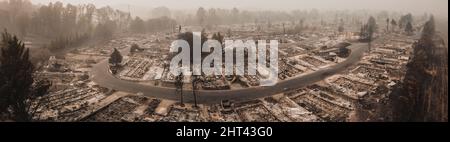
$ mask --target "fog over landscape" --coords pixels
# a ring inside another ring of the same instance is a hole
[[[448,122],[448,0],[0,0],[0,101],[0,121],[27,122]]]
[[[127,10],[130,6],[131,11],[142,12],[147,10],[148,11],[155,7],[164,6],[170,8],[170,9],[189,10],[197,9],[198,7],[213,8],[235,8],[250,10],[284,10],[307,9],[332,10],[358,10],[362,9],[367,10],[384,10],[400,12],[410,12],[418,14],[421,13],[432,13],[436,16],[441,16],[448,17],[448,0],[280,0],[204,0],[125,0],[127,1],[119,0],[61,0],[62,2],[67,3],[79,4],[88,3],[92,3],[98,6],[104,6],[108,5],[123,10]],[[34,3],[38,3],[45,4],[50,2],[54,2],[57,0],[30,0]],[[142,13],[138,13],[139,16]]]

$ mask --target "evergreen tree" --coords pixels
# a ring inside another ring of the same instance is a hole
[[[371,41],[373,37],[373,35],[376,31],[377,27],[376,23],[375,18],[371,16],[369,19],[367,25],[368,23],[367,31],[368,29],[369,40]]]
[[[401,17],[398,24],[400,29],[402,29],[406,28],[406,27],[408,23],[412,23],[413,22],[413,18],[412,14],[408,13],[408,14]]]
[[[197,102],[198,91],[197,90],[199,89],[198,85],[200,84],[202,80],[201,81],[200,76],[194,75],[192,78],[192,92],[193,94],[195,107],[198,107]]]
[[[344,32],[344,21],[341,17],[338,29],[339,30],[337,31],[341,33]]]
[[[5,31],[2,35],[0,63],[0,113],[8,113],[13,120],[21,122],[28,121],[32,121],[35,112],[40,103],[37,106],[32,104],[37,98],[47,94],[47,90],[52,85],[47,81],[42,81],[34,82],[33,71],[34,68],[32,64],[29,60],[29,49],[25,47],[24,43],[15,36],[11,35]]]
[[[408,35],[412,35],[414,31],[413,27],[411,23],[412,22],[409,22],[406,24],[405,31],[407,34]]]
[[[134,44],[133,44],[130,49],[130,53],[133,53],[137,51],[141,50],[139,46],[140,45]]]
[[[374,17],[371,16],[366,24],[361,27],[360,35],[360,39],[359,40],[363,42],[368,42],[369,46],[369,52],[371,49],[371,43],[373,39],[373,34],[376,32],[377,28],[376,22]]]
[[[430,17],[430,20],[425,24],[422,32],[422,36],[413,46],[414,53],[407,65],[406,74],[402,82],[402,86],[398,88],[398,92],[392,96],[393,112],[393,117],[394,121],[431,122],[448,122],[448,51],[445,47],[443,39],[435,34],[435,26],[434,19]]]
[[[115,48],[114,49],[114,50],[112,54],[110,55],[109,62],[111,64],[114,66],[116,66],[120,65],[120,62],[121,64],[123,58],[119,51]]]
[[[391,21],[391,30],[393,31],[396,26],[397,28],[397,23],[393,18]]]
[[[431,42],[431,38],[435,35],[436,30],[435,32],[435,23],[434,16],[430,16],[430,17],[429,21],[426,22],[423,29],[422,35],[422,39],[426,40],[430,40]]]

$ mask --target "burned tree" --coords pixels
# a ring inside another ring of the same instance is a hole
[[[203,27],[205,23],[206,17],[206,10],[202,7],[200,7],[197,11],[197,12],[196,14],[199,25]]]
[[[393,32],[396,26],[397,28],[397,23],[393,18],[390,23],[391,25],[391,29]]]
[[[197,92],[198,94],[197,90],[200,88],[198,86],[201,81],[200,76],[193,76],[192,81],[192,89],[193,93],[192,91],[193,94],[195,107],[199,107],[197,105]]]
[[[368,21],[367,26],[368,33],[369,43],[373,40],[373,36],[376,31],[377,27],[377,25],[374,17],[371,16]]]
[[[180,96],[180,103],[183,107],[184,106],[183,97],[183,88],[184,84],[183,80],[184,76],[182,71],[178,76],[175,77],[175,84],[176,90],[176,94],[179,94]]]
[[[143,50],[139,47],[140,46],[136,44],[132,44],[132,46],[130,48],[130,53],[133,53],[139,51]]]

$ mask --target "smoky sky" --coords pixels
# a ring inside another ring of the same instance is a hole
[[[373,10],[384,10],[402,12],[425,13],[431,13],[438,15],[446,16],[448,12],[448,0],[58,0],[67,3],[79,4],[84,3],[92,3],[98,6],[103,6],[108,5],[113,7],[116,6],[124,6],[144,8],[148,7],[150,9],[155,7],[164,6],[173,9],[194,9],[199,7],[212,8],[231,8],[235,7],[240,9],[257,10],[283,10],[306,9],[343,10],[358,10],[362,9]],[[34,3],[40,3],[45,4],[49,2],[54,2],[57,0],[30,0]]]

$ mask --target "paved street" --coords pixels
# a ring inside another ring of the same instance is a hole
[[[364,52],[368,49],[368,45],[364,43],[355,43],[349,47],[353,51],[346,61],[330,67],[316,71],[312,73],[293,78],[287,80],[281,81],[276,85],[271,87],[258,87],[230,90],[199,90],[197,99],[198,103],[204,104],[219,103],[223,100],[228,100],[243,101],[270,96],[278,93],[285,92],[286,89],[292,89],[304,87],[322,80],[330,76],[338,73],[346,69],[360,60]],[[92,80],[101,86],[113,89],[119,91],[123,91],[133,93],[142,93],[146,96],[172,100],[179,100],[180,96],[175,94],[175,88],[168,88],[144,85],[133,82],[122,80],[117,78],[110,73],[108,67],[108,60],[106,59],[95,65],[91,73]],[[185,90],[184,95],[185,93],[184,100],[187,102],[193,102],[193,98],[192,91]]]

